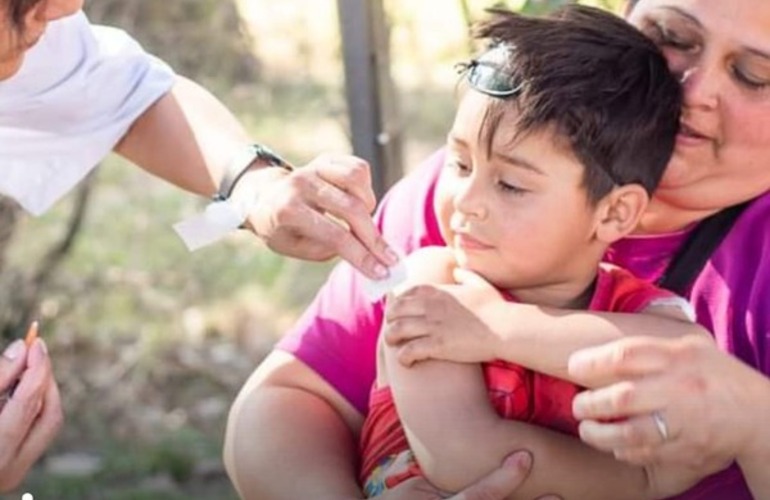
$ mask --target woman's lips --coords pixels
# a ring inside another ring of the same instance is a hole
[[[695,129],[684,123],[682,123],[676,138],[677,145],[688,146],[700,146],[711,142],[711,138],[701,133]]]

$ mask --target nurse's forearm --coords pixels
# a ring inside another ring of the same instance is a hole
[[[172,89],[144,112],[135,122],[116,147],[115,151],[152,174],[191,192],[206,196],[212,195],[217,189],[225,169],[235,156],[251,141],[244,128],[228,109],[215,97],[199,85],[182,77],[177,77],[177,81]]]

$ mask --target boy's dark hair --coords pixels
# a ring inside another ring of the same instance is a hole
[[[517,135],[551,126],[561,136],[585,168],[584,184],[591,202],[595,203],[612,190],[615,185],[638,183],[651,193],[657,185],[672,154],[678,129],[682,97],[680,84],[669,70],[665,59],[653,42],[623,20],[599,9],[570,4],[545,18],[525,17],[503,9],[491,9],[492,18],[477,27],[475,34],[477,38],[491,39],[494,45],[504,44],[512,48],[501,70],[504,78],[510,78],[512,86],[521,85],[521,90],[511,97],[491,99],[478,137],[491,153],[493,137],[501,120],[511,118],[505,113],[513,106],[517,113],[516,123]]]

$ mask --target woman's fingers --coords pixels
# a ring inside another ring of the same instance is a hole
[[[325,260],[338,255],[367,276],[374,279],[387,277],[387,267],[395,264],[399,258],[384,241],[371,217],[375,202],[368,167],[364,161],[354,157],[341,157],[321,156],[306,166],[276,177],[269,172],[259,178],[258,203],[248,219],[252,229],[276,252],[309,260]]]
[[[63,423],[63,412],[59,388],[52,374],[47,381],[47,385],[41,411],[34,425],[19,450],[17,461],[24,474],[39,458],[58,434]]]
[[[317,177],[312,180],[315,186],[312,192],[316,194],[312,201],[322,210],[330,214],[347,225],[353,237],[381,263],[387,265],[394,265],[398,259],[382,238],[371,217],[372,212],[376,205],[376,200],[371,184],[371,177],[368,164],[364,160],[351,156],[340,157],[320,157],[326,161],[315,161],[309,165]]]
[[[0,357],[0,410],[10,396],[18,379],[24,368],[27,350],[23,341],[20,338],[9,345]]]
[[[590,419],[597,420],[615,419],[650,413],[658,409],[667,407],[672,397],[668,391],[674,389],[664,378],[656,377],[623,381],[602,388],[584,391],[575,396],[572,408],[574,417],[580,420]]]
[[[0,414],[0,482],[0,491],[8,491],[17,487],[31,467],[47,448],[60,429],[62,422],[62,416],[60,395],[52,374],[50,363],[43,341],[38,339],[32,343],[27,358],[28,367],[23,373],[17,390]]]
[[[26,437],[41,408],[44,395],[51,375],[50,366],[42,341],[38,339],[31,345],[27,358],[27,369],[22,372],[21,377],[12,397],[8,399],[0,414],[0,468],[14,461],[19,448]]]
[[[581,350],[569,357],[568,368],[569,374],[584,385],[593,386],[603,385],[621,380],[649,375],[663,371],[671,365],[673,352],[676,348],[676,340],[645,337],[630,337],[606,344]]]
[[[360,200],[363,204],[365,210],[370,214],[376,206],[376,199],[372,187],[370,168],[367,162],[354,156],[345,156],[335,157],[323,155],[309,164],[307,168],[314,168],[320,177],[327,183],[334,186]]]
[[[644,449],[646,450],[663,445],[671,436],[666,439],[662,436],[651,414],[645,414],[632,417],[621,421],[609,422],[602,422],[594,420],[585,420],[580,423],[579,430],[581,440],[600,450],[611,452],[618,450]]]

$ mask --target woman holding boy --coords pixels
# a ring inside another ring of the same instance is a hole
[[[656,282],[695,228],[702,227],[707,218],[729,207],[749,203],[683,292],[696,308],[696,319],[716,338],[716,344],[691,335],[680,339],[652,338],[649,334],[661,332],[667,323],[651,315],[615,315],[607,313],[566,311],[504,302],[490,287],[417,287],[389,305],[390,343],[417,339],[404,347],[404,361],[435,357],[472,363],[508,357],[499,346],[530,342],[536,348],[542,335],[557,335],[568,354],[589,346],[580,343],[594,336],[599,346],[575,355],[570,362],[571,376],[596,389],[579,394],[573,405],[583,440],[630,463],[689,468],[705,480],[681,497],[691,499],[741,499],[770,497],[766,467],[770,460],[770,431],[765,420],[770,411],[770,307],[770,270],[765,255],[770,249],[770,63],[770,5],[761,0],[638,0],[627,17],[660,47],[672,68],[683,80],[684,96],[682,120],[673,157],[635,235],[614,244],[608,257],[646,279]],[[357,337],[358,322],[377,320],[366,301],[357,298],[358,280],[350,270],[340,266],[299,324],[253,375],[233,407],[225,453],[233,479],[245,498],[357,497],[355,441],[360,430],[375,369],[376,336]],[[405,250],[440,243],[430,203],[443,151],[391,192],[381,208],[378,219],[386,239]],[[510,446],[531,451],[535,469],[552,467],[551,455],[560,453],[544,444],[546,430],[531,425],[524,438]],[[421,498],[406,485],[384,493],[382,498]],[[577,440],[566,437],[559,446],[580,446]],[[270,450],[280,450],[284,459],[278,463]],[[486,346],[465,351],[457,347]]]

